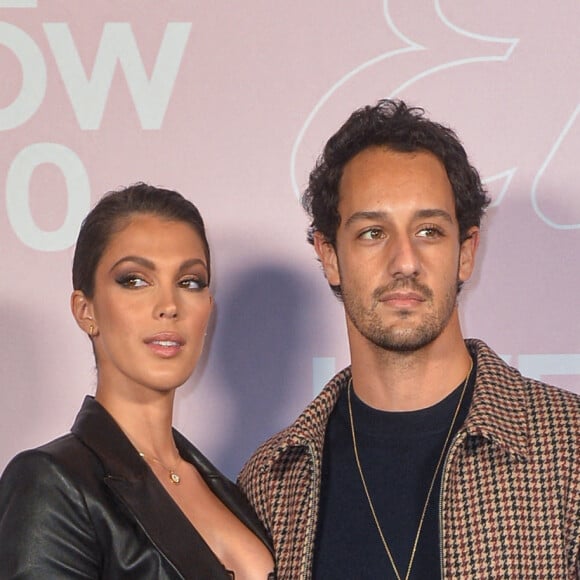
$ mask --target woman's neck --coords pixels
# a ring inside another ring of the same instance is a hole
[[[134,397],[122,396],[118,393],[108,389],[97,387],[95,398],[107,411],[114,419],[137,450],[146,455],[171,464],[178,458],[172,431],[174,391],[143,397]]]

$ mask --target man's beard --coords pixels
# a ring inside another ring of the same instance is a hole
[[[450,287],[444,298],[443,302],[434,310],[424,313],[416,325],[404,327],[405,319],[418,316],[414,311],[401,309],[391,315],[398,318],[397,322],[385,324],[378,310],[381,304],[380,297],[386,293],[400,291],[410,291],[420,294],[425,300],[424,304],[435,306],[431,289],[412,278],[396,279],[386,286],[378,288],[373,292],[371,308],[366,309],[359,299],[352,297],[343,284],[342,291],[342,298],[347,316],[360,334],[370,342],[382,349],[400,353],[417,351],[434,341],[445,329],[451,317],[455,307],[457,298],[457,285]]]

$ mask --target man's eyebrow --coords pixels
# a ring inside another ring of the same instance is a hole
[[[424,209],[416,212],[416,217],[421,218],[435,218],[437,217],[442,218],[451,224],[455,223],[452,217],[446,210],[438,209]]]
[[[360,211],[352,214],[345,222],[345,228],[359,221],[382,221],[390,219],[391,214],[389,212],[379,211]],[[430,208],[426,209],[422,209],[415,212],[414,217],[419,219],[432,218],[441,218],[453,225],[454,221],[452,217],[446,210],[435,208]]]
[[[383,220],[388,219],[389,214],[387,212],[379,211],[361,211],[353,213],[345,222],[345,227],[346,227],[358,221],[369,220]]]

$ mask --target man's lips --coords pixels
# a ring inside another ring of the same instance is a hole
[[[415,292],[394,291],[396,292],[385,292],[380,296],[379,301],[382,302],[397,306],[412,306],[425,301],[427,299],[422,294]]]
[[[379,297],[380,302],[425,302],[425,297],[417,292],[403,292],[400,291],[396,292],[386,292]]]

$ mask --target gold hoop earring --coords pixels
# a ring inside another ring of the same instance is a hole
[[[90,324],[88,332],[89,337],[93,338],[94,328],[93,324]]]

